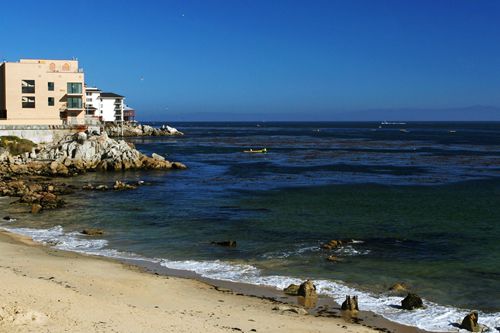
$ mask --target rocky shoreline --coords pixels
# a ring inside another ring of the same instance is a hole
[[[91,135],[81,132],[73,135],[68,135],[61,140],[50,144],[33,147],[30,152],[13,155],[8,149],[0,148],[0,196],[19,197],[18,203],[30,205],[32,213],[38,213],[45,209],[54,209],[64,205],[64,200],[59,196],[74,192],[76,187],[59,182],[53,182],[53,177],[65,177],[74,176],[91,171],[115,171],[144,169],[145,170],[175,170],[186,169],[185,165],[179,162],[170,162],[158,154],[154,154],[150,157],[143,154],[136,149],[133,144],[124,141],[111,139],[106,133],[99,135]],[[132,189],[131,185],[123,184],[118,189]]]
[[[157,128],[149,125],[145,125],[137,123],[131,123],[115,124],[114,123],[105,125],[104,131],[108,136],[113,137],[128,137],[151,136],[182,136],[185,134],[176,129],[167,125],[162,125],[161,127]]]

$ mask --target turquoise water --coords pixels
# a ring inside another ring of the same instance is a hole
[[[8,226],[42,240],[58,239],[61,248],[118,256],[128,255],[148,258],[168,267],[194,270],[205,276],[281,287],[294,279],[314,278],[325,293],[339,299],[345,298],[344,291],[362,293],[361,305],[394,320],[432,330],[452,330],[448,322],[460,320],[461,309],[477,309],[492,329],[499,326],[500,298],[500,123],[411,123],[403,125],[384,125],[380,129],[378,123],[186,123],[173,125],[188,135],[174,138],[137,138],[132,140],[140,150],[147,153],[156,152],[189,165],[188,171],[161,172],[91,173],[68,181],[81,185],[87,182],[110,184],[114,179],[130,181],[145,180],[145,185],[132,192],[80,192],[68,198],[69,204],[66,209],[43,213],[43,221],[24,212],[26,208],[8,207],[9,213],[18,219]],[[445,312],[447,316],[426,322],[389,308],[399,300],[386,296],[388,286],[401,281],[407,283],[431,305],[425,314]],[[73,232],[89,226],[103,228],[106,232],[104,239],[91,242]],[[331,239],[356,239],[355,243],[332,252],[321,251],[320,244]],[[211,240],[236,240],[239,246],[229,249],[210,245]],[[244,154],[243,149],[268,148],[269,154]],[[343,260],[335,264],[325,259],[331,253]]]

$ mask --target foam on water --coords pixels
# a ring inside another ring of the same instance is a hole
[[[196,261],[192,260],[180,261],[146,258],[133,253],[123,252],[107,248],[109,241],[102,239],[91,239],[77,232],[65,233],[61,225],[49,229],[15,228],[4,225],[0,227],[7,231],[31,237],[34,241],[51,246],[57,249],[121,259],[141,260],[156,263],[171,269],[192,271],[203,277],[219,280],[274,287],[278,289],[282,289],[293,283],[298,284],[302,282],[304,278],[284,276],[264,276],[259,268],[248,264],[231,263],[218,260],[206,261]],[[429,331],[454,332],[458,330],[456,326],[469,311],[448,306],[444,306],[424,300],[425,308],[412,311],[406,311],[399,308],[402,298],[388,295],[378,295],[360,291],[345,285],[342,281],[320,280],[314,280],[318,293],[332,297],[337,303],[342,303],[347,295],[358,295],[360,308],[369,311],[379,314],[389,320],[406,325],[415,326]],[[500,327],[500,313],[479,313],[479,322],[486,327],[487,331],[493,332]],[[315,251],[315,247],[303,247],[293,251],[294,255],[309,251]]]

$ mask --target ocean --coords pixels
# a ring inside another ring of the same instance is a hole
[[[282,288],[309,278],[314,280],[321,294],[328,295],[341,302],[347,294],[359,296],[360,308],[378,313],[390,320],[432,331],[457,331],[455,326],[469,310],[479,310],[479,321],[493,331],[500,331],[500,122],[419,122],[381,124],[377,122],[320,122],[316,123],[272,122],[214,123],[178,123],[170,124],[187,134],[182,137],[153,137],[128,139],[141,151],[148,154],[155,152],[186,164],[190,169],[183,171],[135,171],[120,173],[91,173],[63,181],[81,186],[87,183],[111,185],[114,180],[145,181],[144,185],[133,191],[79,192],[66,197],[67,207],[32,217],[24,206],[7,205],[8,198],[0,199],[5,213],[16,218],[16,222],[3,222],[1,228],[30,236],[57,248],[120,258],[135,258],[173,269],[189,270],[210,278]],[[403,282],[424,299],[426,309],[408,312],[395,307],[402,299],[388,294],[388,287],[397,282]],[[332,239],[349,239],[355,241],[331,252],[321,249],[321,244]],[[77,232],[86,227],[103,228],[106,234],[100,238],[88,238]],[[211,241],[236,240],[237,248],[214,247]],[[267,154],[248,154],[243,150],[267,148]],[[335,263],[325,259],[332,253],[341,260]]]

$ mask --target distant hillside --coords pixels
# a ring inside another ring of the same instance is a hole
[[[355,111],[310,112],[306,113],[293,112],[289,113],[270,113],[228,112],[208,112],[177,114],[150,112],[155,116],[149,117],[145,111],[142,119],[150,121],[161,121],[165,120],[172,121],[381,121],[385,120],[390,121],[394,121],[398,120],[403,121],[500,121],[500,107],[484,106],[468,106],[470,107],[438,109],[411,108],[399,109],[375,109]]]

